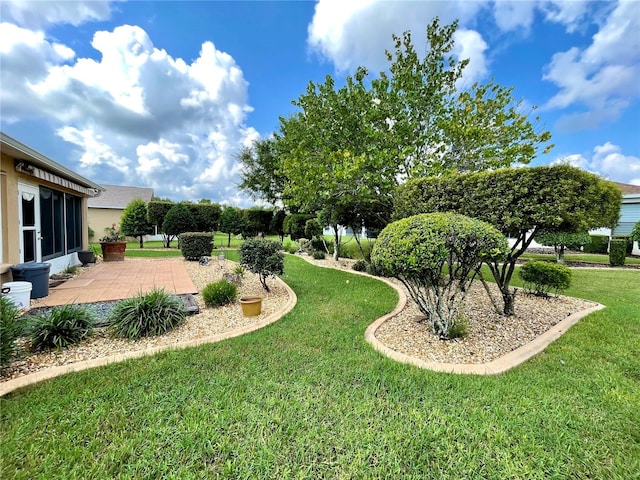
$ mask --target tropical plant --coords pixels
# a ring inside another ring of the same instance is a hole
[[[178,298],[161,289],[155,288],[147,293],[140,293],[132,298],[120,301],[114,307],[107,322],[111,331],[114,336],[135,339],[148,336],[161,335],[175,328],[185,320],[187,313],[182,301]]]
[[[81,341],[92,333],[94,326],[94,320],[92,314],[87,308],[72,304],[53,307],[49,313],[42,313],[26,318],[27,330],[32,350],[44,350],[52,348],[63,348]]]

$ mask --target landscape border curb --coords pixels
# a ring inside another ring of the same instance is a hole
[[[348,273],[366,276],[380,280],[395,289],[399,296],[399,301],[393,311],[379,318],[367,327],[365,334],[365,339],[378,352],[398,362],[412,365],[421,368],[439,372],[460,374],[493,375],[503,373],[523,363],[529,359],[545,350],[550,344],[561,336],[580,320],[593,312],[605,309],[604,305],[590,301],[593,306],[570,315],[553,326],[545,332],[526,344],[508,353],[489,362],[480,364],[464,364],[431,362],[396,351],[387,346],[375,337],[375,333],[380,326],[403,310],[407,302],[407,296],[401,288],[383,277],[372,276],[364,272],[352,271]],[[318,267],[338,269],[329,265],[318,265],[303,257],[310,263]]]
[[[288,293],[289,299],[282,309],[269,315],[259,322],[236,329],[214,335],[156,347],[78,362],[50,368],[0,383],[0,397],[21,388],[69,373],[76,372],[120,362],[127,360],[140,358],[153,355],[164,351],[177,350],[209,344],[236,337],[258,330],[275,322],[291,311],[297,303],[297,294],[281,279],[276,276],[276,281],[281,283]]]

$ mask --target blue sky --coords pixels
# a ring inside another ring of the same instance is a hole
[[[537,164],[566,161],[619,182],[640,184],[640,1],[596,1],[415,1],[221,2],[0,1],[0,127],[4,132],[98,183],[154,187],[156,195],[176,200],[205,198],[246,207],[252,203],[237,187],[239,170],[236,155],[241,147],[278,129],[278,119],[295,111],[290,102],[301,94],[310,80],[322,81],[328,73],[339,81],[361,64],[374,73],[388,68],[383,51],[391,46],[391,34],[411,30],[415,45],[424,45],[424,30],[436,14],[444,24],[459,19],[455,54],[472,60],[465,74],[465,82],[495,80],[501,84],[515,87],[515,96],[538,108],[544,127],[552,132],[553,151],[533,161]]]

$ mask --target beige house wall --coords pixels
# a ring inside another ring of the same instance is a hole
[[[121,218],[124,211],[123,209],[118,209],[98,208],[92,207],[87,209],[88,225],[94,232],[94,237],[89,240],[92,242],[98,242],[105,234],[105,229],[110,227],[115,223],[119,228],[121,223]]]
[[[18,202],[18,182],[22,181],[35,186],[44,186],[79,197],[78,192],[47,182],[24,173],[20,173],[15,170],[14,158],[0,152],[0,209],[2,232],[1,242],[0,275],[0,283],[12,281],[10,267],[15,264],[20,263],[20,232]],[[88,220],[87,213],[87,197],[81,197],[83,225],[87,225]],[[88,246],[88,235],[86,227],[82,234],[82,244],[85,250]]]

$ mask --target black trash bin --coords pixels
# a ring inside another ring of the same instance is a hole
[[[12,276],[14,281],[23,281],[30,282],[32,286],[30,297],[31,299],[40,298],[48,296],[49,286],[49,273],[51,265],[48,263],[22,263],[11,267]]]

